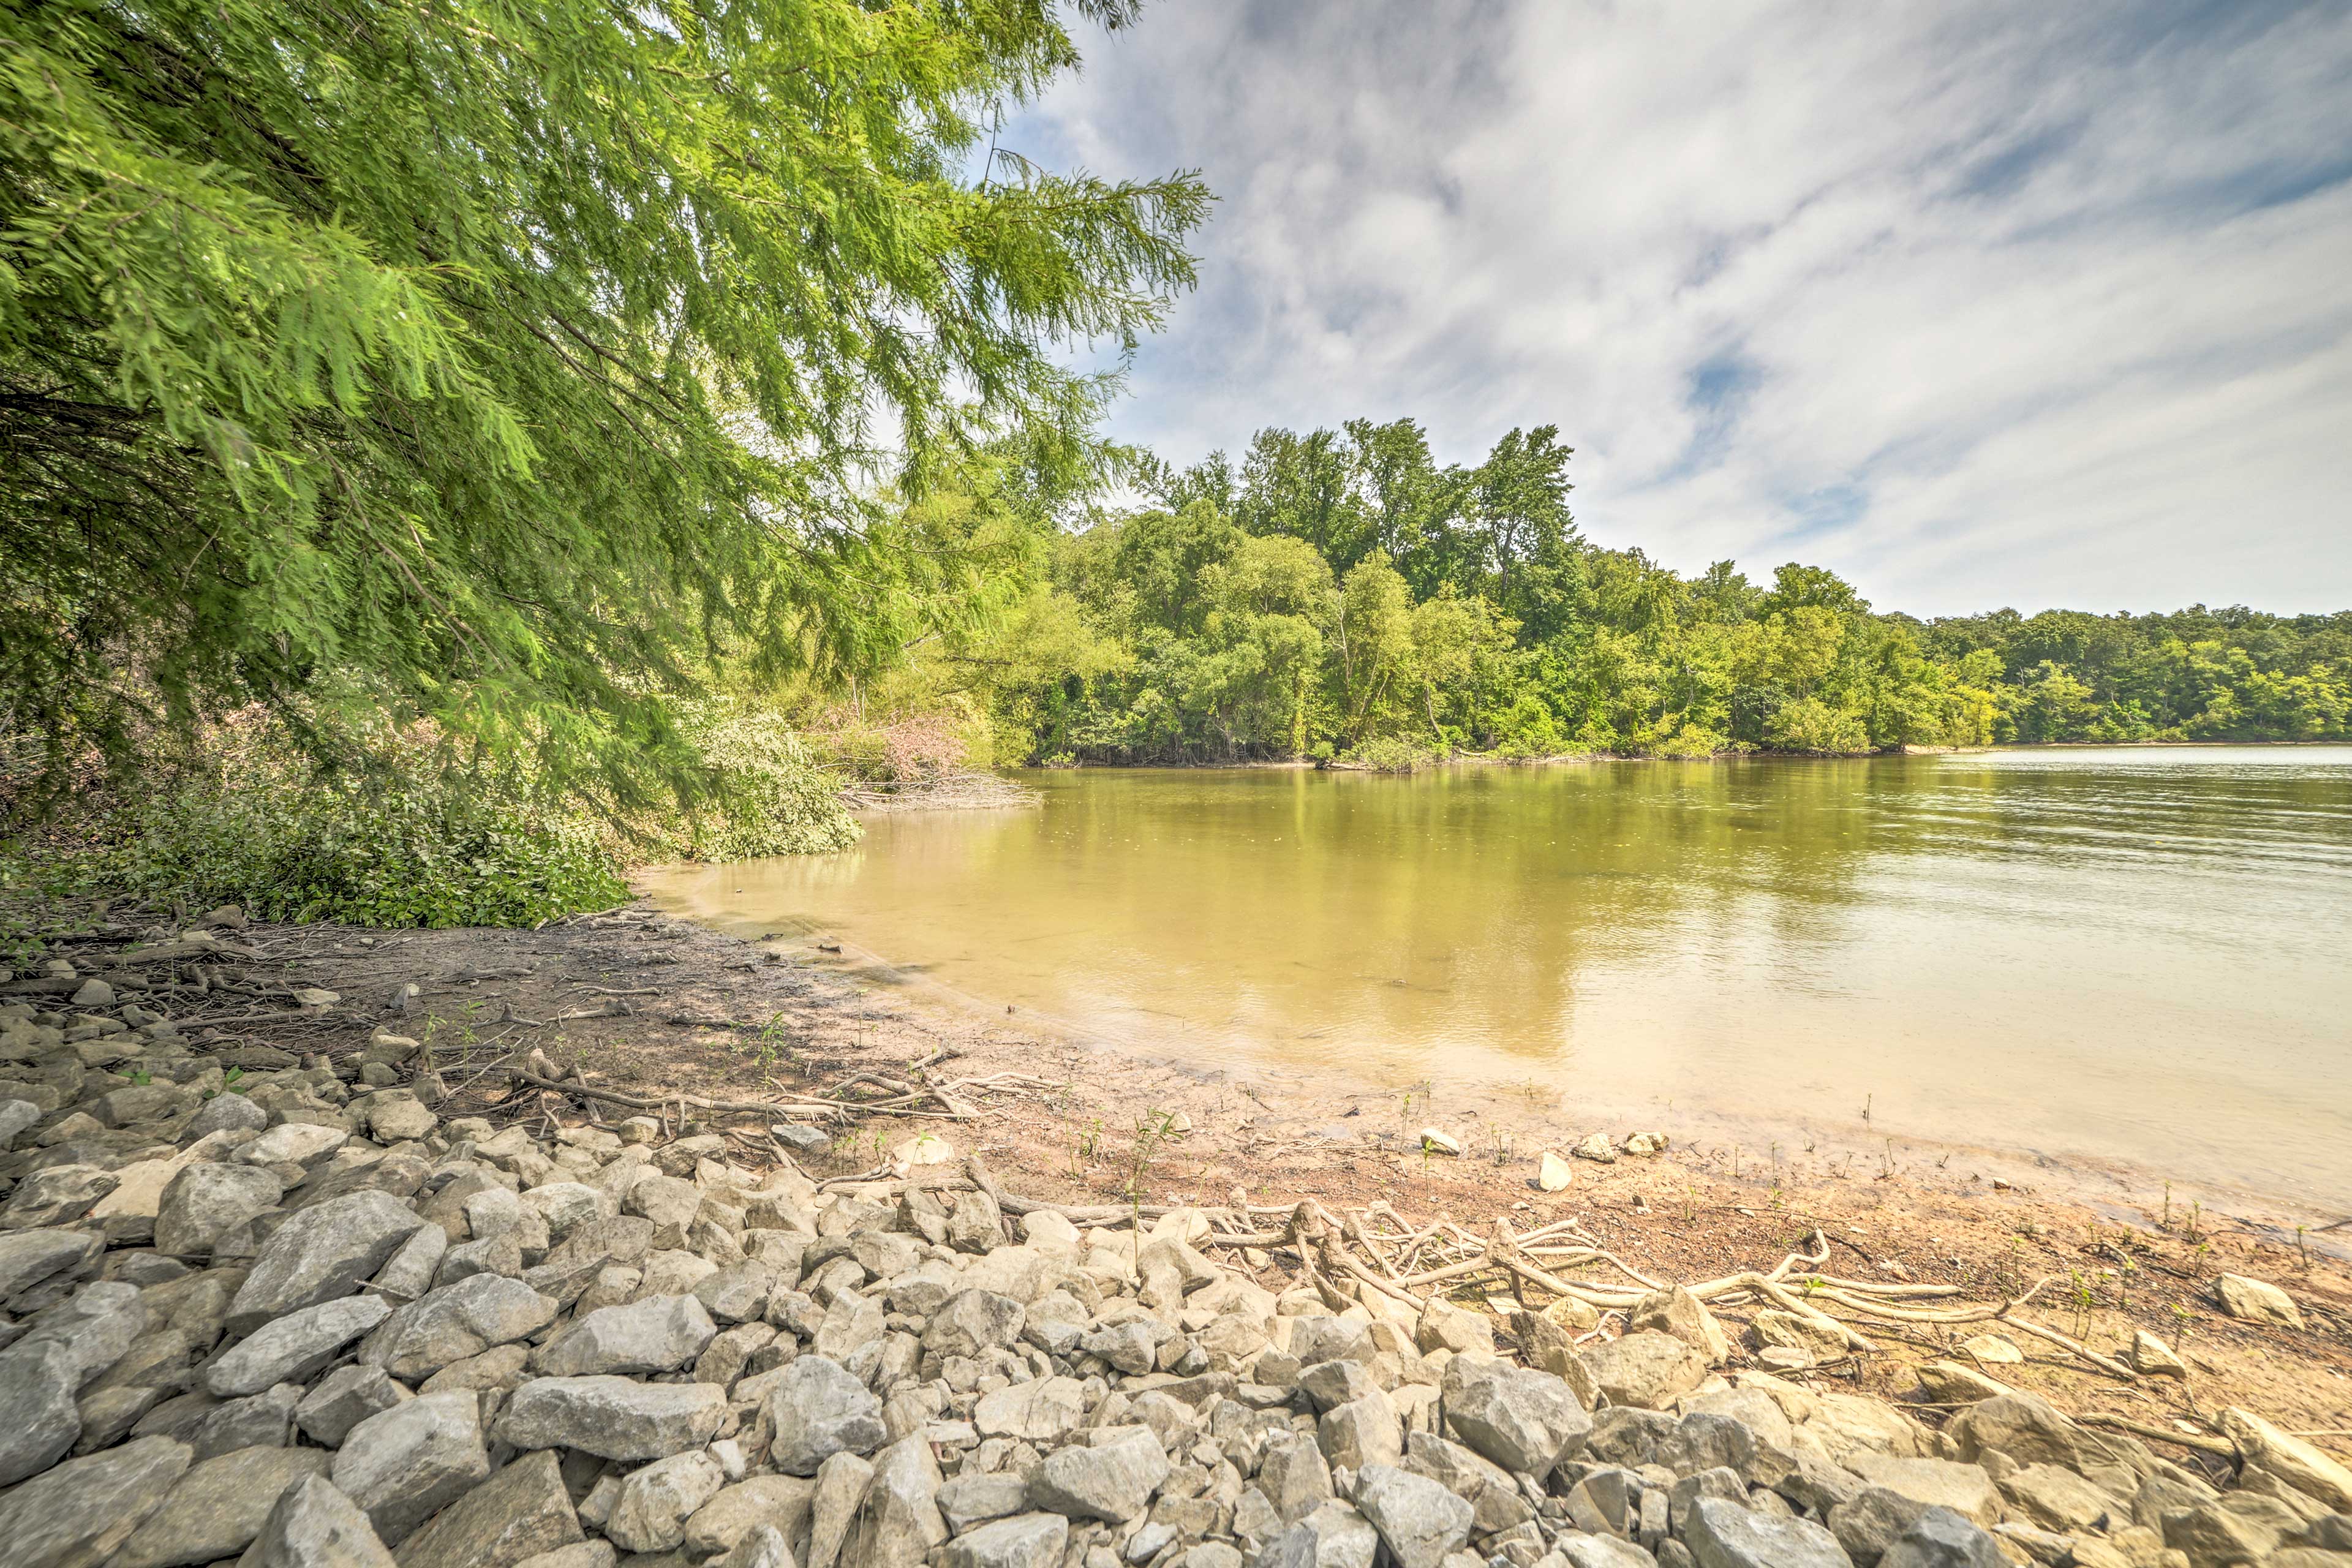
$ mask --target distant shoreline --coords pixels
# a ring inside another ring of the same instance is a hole
[[[1465,753],[1427,762],[1412,772],[1451,767],[1526,767],[1599,763],[1845,762],[1934,755],[1984,755],[2015,752],[2204,749],[2352,749],[2352,739],[2250,741],[2158,740],[2006,742],[1982,746],[1906,745],[1862,752],[1809,752],[1773,751],[1727,751],[1695,756],[1665,756],[1610,752],[1562,752],[1536,757],[1504,757],[1487,753]],[[1244,759],[1229,761],[1087,762],[1013,764],[1002,771],[1020,773],[1058,773],[1086,771],[1272,771],[1370,773],[1388,771],[1344,761],[1318,762],[1304,759]]]

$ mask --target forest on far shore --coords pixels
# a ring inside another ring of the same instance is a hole
[[[1221,452],[1181,470],[1147,458],[1139,469],[1153,504],[1052,530],[995,568],[989,599],[1003,607],[979,632],[914,652],[906,673],[885,689],[901,708],[967,700],[988,723],[997,762],[1128,763],[1339,758],[1393,767],[1458,752],[1700,756],[1744,750],[1847,754],[1893,746],[2055,742],[2312,741],[2352,734],[2352,613],[2283,617],[2239,607],[2123,615],[2003,610],[1932,621],[1875,609],[1832,570],[1790,563],[1756,582],[1727,560],[1685,577],[1634,549],[1603,550],[1581,539],[1569,506],[1570,453],[1553,426],[1507,432],[1476,467],[1437,466],[1423,426],[1403,419],[1315,432],[1260,431],[1238,464]]]

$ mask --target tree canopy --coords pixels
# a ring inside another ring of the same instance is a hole
[[[949,650],[931,680],[985,700],[1006,738],[1003,759],[1193,763],[1351,754],[1379,763],[1460,751],[1705,755],[1728,750],[1844,753],[1901,744],[1981,744],[1998,741],[2313,740],[2352,735],[2352,615],[2285,618],[2200,607],[2168,616],[1995,615],[1930,622],[1878,612],[1829,569],[1789,562],[1759,584],[1727,560],[1686,578],[1635,550],[1601,550],[1582,540],[1568,508],[1570,452],[1550,427],[1507,432],[1476,466],[1438,466],[1423,428],[1411,419],[1311,432],[1260,431],[1239,465],[1219,453],[1189,468],[1144,465],[1156,505],[1104,519],[1031,560],[1019,616]]]
[[[1006,111],[1078,63],[1069,18],[1125,23],[1126,0],[743,0],[723,6],[496,0],[8,0],[0,55],[0,667],[10,731],[124,750],[157,717],[355,692],[497,746],[526,745],[552,766],[658,752],[672,726],[665,701],[718,648],[764,670],[836,668],[896,652],[929,559],[880,503],[915,500],[978,460],[1034,504],[1089,480],[1106,458],[1093,426],[1117,379],[1066,369],[1064,344],[1132,345],[1193,278],[1185,245],[1209,198],[1191,174],[1126,183],[1041,169],[991,140]]]

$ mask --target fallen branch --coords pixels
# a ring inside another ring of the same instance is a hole
[[[2212,1438],[2160,1428],[2104,1413],[2095,1413],[2079,1417],[2083,1425],[2122,1431],[2139,1436],[2218,1455],[2237,1463],[2242,1458],[2237,1446],[2225,1438]]]

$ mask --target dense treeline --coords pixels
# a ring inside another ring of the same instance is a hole
[[[2352,710],[2352,615],[2279,618],[2241,609],[2109,617],[2063,611],[1933,621],[1878,612],[1831,571],[1790,563],[1760,584],[1725,562],[1685,578],[1633,550],[1601,550],[1580,537],[1568,504],[1570,451],[1552,426],[1508,432],[1476,467],[1438,466],[1423,428],[1410,419],[1312,432],[1261,431],[1238,466],[1220,452],[1189,469],[1143,464],[1152,504],[1055,537],[1017,573],[1018,604],[985,635],[954,643],[935,677],[977,695],[997,729],[999,759],[1139,763],[1350,756],[1388,766],[1454,752],[1704,755],[1737,749],[1845,753],[1893,746],[2079,740],[2304,740],[2346,736]]]

